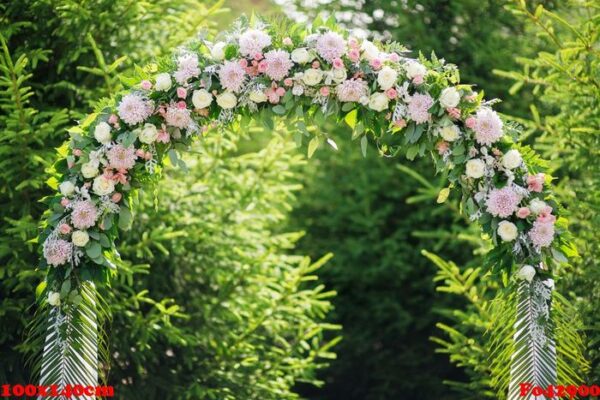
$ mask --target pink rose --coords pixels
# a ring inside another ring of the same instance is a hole
[[[284,96],[286,91],[285,90],[283,87],[277,87],[275,91],[277,95],[281,97],[282,96]]]
[[[241,67],[246,68],[248,65],[248,61],[245,59],[243,58],[239,60],[239,64]]]
[[[177,108],[182,109],[186,109],[187,107],[186,103],[184,102],[186,101],[180,101],[178,102],[177,103]]]
[[[111,201],[114,203],[118,203],[122,198],[122,194],[118,192],[115,192],[111,197]]]
[[[60,225],[59,230],[61,234],[66,235],[70,233],[72,229],[71,228],[68,224],[64,223]]]
[[[260,53],[255,53],[254,58],[254,60],[259,61],[263,59],[263,54],[259,52]]]
[[[450,107],[452,108],[447,108],[446,111],[450,117],[450,118],[455,119],[455,120],[460,118],[461,113],[460,109],[459,109],[455,107]]]
[[[348,39],[348,44],[351,49],[357,49],[359,46],[358,40],[355,38],[352,38]]]
[[[394,99],[396,98],[398,93],[397,93],[396,89],[392,88],[391,88],[387,90],[386,91],[385,93],[389,99]]]
[[[527,180],[528,188],[529,190],[535,192],[539,192],[538,193],[542,191],[545,178],[545,176],[543,173],[539,173],[535,175],[531,175],[527,176]]]
[[[177,90],[177,96],[182,99],[185,99],[187,96],[187,91],[186,89],[182,87],[178,87]]]
[[[144,150],[141,149],[137,149],[135,153],[137,157],[143,158],[145,153]]]
[[[292,39],[288,37],[287,37],[283,39],[282,43],[286,46],[292,46],[293,44]]]
[[[258,65],[258,70],[260,73],[264,73],[267,69],[268,68],[268,64],[267,62],[263,60],[264,61],[260,61]]]
[[[80,157],[82,154],[82,150],[78,149],[75,149],[74,148],[73,153],[75,156]]]
[[[151,82],[147,80],[143,80],[141,83],[141,88],[144,90],[150,90],[152,88],[152,84]]]
[[[527,207],[522,207],[518,209],[516,214],[518,218],[524,219],[528,217],[531,213],[530,209]]]
[[[317,60],[313,61],[312,66],[313,69],[317,69],[321,66],[320,65],[319,61],[315,61]]]
[[[70,202],[69,199],[65,198],[62,198],[60,202],[61,206],[66,207],[68,206]]]
[[[465,124],[467,128],[472,129],[476,126],[477,120],[473,117],[469,117],[465,120]]]
[[[290,78],[286,78],[284,81],[284,85],[288,87],[293,85],[293,80]]]
[[[423,76],[419,75],[417,76],[415,76],[412,81],[415,85],[419,85],[423,83],[424,79],[423,80]]]
[[[349,59],[354,62],[358,62],[360,58],[360,51],[357,49],[351,49],[348,54]]]
[[[325,86],[324,86],[320,88],[320,93],[321,95],[326,97],[329,96],[330,92],[330,91],[329,87]]]
[[[391,53],[390,55],[389,53],[388,59],[393,62],[398,62],[400,59],[399,55],[396,53]]]
[[[117,115],[113,114],[111,114],[108,120],[108,123],[112,125],[114,125],[118,123],[118,119]]]
[[[344,64],[341,58],[335,58],[333,61],[333,67],[336,69],[340,69],[344,68]]]
[[[377,70],[381,68],[382,64],[381,60],[379,58],[375,58],[370,61],[370,65],[373,69]]]

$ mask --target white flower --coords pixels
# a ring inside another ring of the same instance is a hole
[[[497,232],[501,239],[506,242],[515,240],[517,238],[518,232],[516,225],[511,222],[507,221],[501,221],[498,225]]]
[[[213,100],[213,95],[205,89],[194,90],[192,97],[192,102],[195,108],[200,109],[209,107]]]
[[[170,89],[172,85],[171,77],[169,73],[161,73],[156,76],[155,83],[155,90],[160,91],[166,91]]]
[[[72,237],[71,238],[74,245],[80,247],[84,247],[89,241],[89,236],[87,232],[81,230],[77,230],[72,233]]]
[[[82,165],[81,170],[81,172],[84,177],[84,178],[89,179],[94,177],[98,175],[99,170],[98,169],[98,164],[95,162],[91,161]]]
[[[443,126],[439,129],[439,133],[442,138],[447,141],[450,142],[457,140],[460,136],[460,129],[454,124],[450,124],[448,125]]]
[[[93,186],[93,190],[97,195],[102,196],[107,195],[113,192],[115,187],[115,183],[113,180],[106,178],[103,174],[94,179]]]
[[[530,202],[529,207],[529,208],[533,214],[538,214],[541,212],[545,209],[547,205],[544,201],[538,199],[534,199]]]
[[[413,61],[409,61],[409,62],[405,64],[405,68],[406,72],[408,78],[412,79],[418,76],[423,76],[425,75],[427,71],[425,67],[421,64],[419,62]]]
[[[304,72],[304,73],[302,77],[303,82],[308,86],[312,86],[316,85],[320,83],[323,77],[323,71],[319,69],[309,69]]]
[[[389,100],[385,93],[378,92],[371,95],[369,101],[369,108],[370,108],[376,111],[382,111],[387,109],[389,104]]]
[[[270,36],[266,33],[262,31],[253,29],[249,29],[240,36],[239,41],[239,48],[240,52],[243,56],[254,57],[258,53],[262,53],[264,48],[271,44],[271,40]]]
[[[235,107],[237,103],[237,99],[235,95],[233,93],[229,92],[223,92],[223,93],[217,96],[216,100],[218,105],[224,109],[231,109]]]
[[[304,89],[303,87],[299,85],[295,85],[292,89],[292,93],[293,95],[298,96],[302,95],[304,93]]]
[[[291,54],[291,59],[296,63],[300,64],[304,64],[312,60],[309,51],[305,48],[298,48],[294,50],[293,50]]]
[[[267,101],[267,97],[265,93],[261,90],[253,90],[249,95],[249,99],[254,102],[257,103],[261,103]]]
[[[375,45],[370,41],[366,40],[362,42],[361,49],[363,52],[362,57],[367,60],[370,61],[374,59],[379,57],[380,53],[380,52],[376,45]]]
[[[509,150],[506,154],[505,153],[502,159],[502,165],[507,169],[511,170],[516,168],[520,166],[522,162],[522,158],[518,150],[512,149],[513,150]]]
[[[64,181],[59,185],[59,189],[62,195],[64,196],[68,196],[74,193],[75,191],[75,185],[70,181]]]
[[[111,140],[111,132],[110,134],[111,129],[109,124],[105,122],[101,122],[96,125],[94,133],[94,136],[97,141],[102,144],[106,144],[110,142]]]
[[[440,95],[439,101],[441,106],[445,108],[452,108],[456,107],[459,103],[460,99],[460,95],[458,91],[453,87],[448,87],[443,90]]]
[[[377,81],[381,89],[385,90],[389,89],[395,85],[398,75],[396,71],[388,66],[384,66],[378,73]]]
[[[330,71],[330,75],[333,81],[337,83],[340,83],[347,79],[347,74],[346,69],[334,69]]]
[[[158,131],[155,125],[146,123],[139,134],[139,138],[140,142],[147,144],[150,144],[155,142],[158,136]]]
[[[48,294],[48,303],[53,306],[57,306],[60,305],[60,293],[51,291]]]
[[[517,278],[531,282],[536,273],[536,272],[535,268],[530,265],[524,265],[518,272],[516,276],[517,276]]]
[[[225,55],[224,48],[225,50],[226,44],[227,43],[222,42],[218,42],[216,43],[215,43],[211,50],[211,57],[213,60],[220,61],[224,59]]]
[[[480,159],[472,159],[466,162],[466,175],[471,178],[477,179],[483,177],[483,176],[485,172],[485,162]]]
[[[365,106],[369,104],[370,99],[367,95],[360,97],[359,102],[361,105]]]

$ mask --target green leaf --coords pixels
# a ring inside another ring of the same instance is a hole
[[[280,105],[277,105],[272,108],[273,112],[280,115],[284,115],[286,112],[286,108]]]
[[[120,207],[118,226],[118,227],[123,230],[127,230],[131,227],[132,223],[132,216],[131,212],[129,208],[124,205]]]
[[[86,253],[89,257],[93,259],[97,258],[101,255],[102,249],[99,243],[95,241],[90,241],[86,246]]]
[[[315,138],[312,138],[308,145],[308,153],[307,151],[308,158],[311,158],[314,153],[318,148],[320,144],[320,141],[318,137],[313,137]]]
[[[368,140],[366,136],[367,135],[362,136],[360,143],[361,151],[363,157],[366,157],[367,151]]]

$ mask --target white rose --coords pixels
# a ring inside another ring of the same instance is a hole
[[[308,86],[312,86],[316,85],[321,82],[321,81],[323,77],[323,71],[319,69],[309,69],[304,72],[304,73],[302,77],[303,82]]]
[[[299,96],[303,94],[304,93],[304,89],[303,87],[299,85],[295,85],[292,90],[292,94],[296,96]]]
[[[418,76],[425,76],[425,75],[427,71],[425,67],[421,64],[418,62],[414,61],[410,61],[405,65],[406,73],[408,78],[412,79]]]
[[[161,73],[156,76],[155,81],[155,90],[160,91],[166,91],[170,89],[172,85],[171,77],[170,77],[169,73]]]
[[[306,48],[298,48],[294,50],[293,50],[291,54],[291,59],[296,63],[300,64],[304,64],[310,61],[311,61],[310,54],[307,50]]]
[[[140,142],[147,144],[151,144],[151,143],[155,142],[158,136],[158,131],[155,125],[151,124],[145,124],[143,128],[141,130],[139,137]]]
[[[477,179],[483,177],[483,176],[485,172],[485,163],[480,159],[472,159],[466,162],[466,175],[471,178]]]
[[[222,108],[225,109],[231,109],[235,107],[237,103],[237,99],[235,95],[232,93],[228,92],[224,92],[218,96],[216,100],[218,105]]]
[[[397,72],[393,69],[387,66],[385,66],[380,70],[378,74],[377,81],[381,89],[385,90],[389,89],[395,85],[398,76]]]
[[[211,50],[211,56],[213,60],[215,60],[219,61],[224,59],[225,55],[224,48],[225,50],[226,44],[227,43],[222,42],[219,42],[215,43]]]
[[[198,90],[194,90],[192,96],[192,102],[195,108],[200,109],[209,107],[213,100],[213,95],[205,89]]]
[[[502,165],[507,169],[511,170],[516,168],[520,166],[522,162],[522,158],[518,150],[512,149],[514,150],[510,150],[505,154],[504,155],[502,159]]]
[[[380,53],[380,52],[376,45],[375,45],[371,42],[367,40],[366,40],[362,42],[361,49],[363,52],[362,57],[367,60],[370,61],[374,59],[379,57]]]
[[[364,95],[366,96],[361,96],[359,100],[360,104],[362,104],[364,106],[368,105],[370,100],[368,96]]]
[[[102,175],[100,175],[94,179],[93,186],[93,190],[97,195],[102,196],[107,195],[113,192],[115,187],[115,184],[113,180],[109,179]]]
[[[333,80],[337,83],[340,83],[346,80],[347,76],[347,73],[345,69],[333,69],[331,72],[331,76]]]
[[[101,122],[96,125],[95,129],[94,134],[95,139],[100,143],[105,144],[109,143],[111,140],[111,132],[110,134],[111,129],[109,124],[105,122]]]
[[[501,239],[506,242],[515,240],[517,238],[518,232],[516,225],[511,222],[507,221],[501,221],[498,226],[497,232]]]
[[[59,185],[59,189],[62,195],[64,196],[68,196],[74,193],[75,191],[75,185],[70,181],[64,181]]]
[[[60,294],[57,292],[50,291],[48,294],[48,303],[53,306],[57,306],[60,305]]]
[[[460,130],[456,125],[452,124],[441,127],[439,130],[439,133],[442,138],[447,141],[450,142],[457,140],[460,136]]]
[[[84,178],[89,179],[94,177],[98,175],[98,171],[99,172],[97,163],[93,162],[90,161],[90,162],[83,164],[81,168],[81,172],[84,177]]]
[[[72,233],[72,235],[71,239],[74,245],[80,247],[84,247],[89,241],[89,236],[87,232],[81,230],[77,230]]]
[[[539,214],[548,205],[543,201],[538,199],[534,199],[530,202],[529,207],[529,209],[535,214]]]
[[[516,276],[517,276],[517,278],[531,282],[536,273],[536,272],[535,268],[530,265],[524,265],[518,272]]]
[[[453,87],[448,87],[443,90],[440,95],[439,101],[441,106],[445,108],[452,108],[456,107],[459,103],[460,99],[460,93]]]
[[[378,92],[370,96],[369,103],[369,108],[370,108],[376,111],[382,111],[387,109],[389,104],[389,99],[384,93]]]
[[[263,91],[259,90],[255,90],[250,93],[249,98],[249,99],[255,103],[261,103],[267,101],[267,97],[265,93]]]

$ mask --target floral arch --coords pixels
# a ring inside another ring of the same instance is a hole
[[[276,116],[287,118],[298,132],[298,139],[308,141],[308,156],[324,143],[336,144],[323,133],[310,134],[306,125],[330,119],[348,124],[364,153],[369,139],[377,143],[382,155],[431,156],[437,172],[448,171],[449,186],[440,192],[438,202],[444,202],[451,190],[461,191],[463,212],[479,225],[495,246],[486,259],[491,271],[505,281],[513,280],[519,301],[514,329],[515,347],[512,359],[510,397],[517,396],[517,383],[526,381],[543,386],[556,381],[557,362],[550,313],[553,269],[575,253],[569,242],[566,222],[550,189],[551,177],[544,173],[544,163],[528,148],[517,144],[518,126],[505,122],[492,108],[494,101],[487,101],[469,85],[460,84],[458,68],[439,59],[410,58],[405,48],[396,43],[378,44],[355,38],[338,29],[333,21],[316,21],[311,28],[293,24],[281,30],[263,22],[242,20],[230,31],[210,41],[202,37],[152,69],[137,69],[137,76],[129,81],[130,89],[70,130],[70,141],[60,149],[61,158],[56,162],[54,186],[58,193],[45,199],[48,208],[39,238],[42,268],[47,270],[47,278],[40,288],[40,305],[45,316],[38,328],[45,335],[40,374],[42,384],[96,383],[100,342],[96,287],[107,284],[119,256],[114,246],[120,232],[132,224],[132,200],[138,188],[158,177],[165,158],[175,165],[180,163],[178,153],[206,135],[215,135],[224,126],[259,118],[268,126]]]

